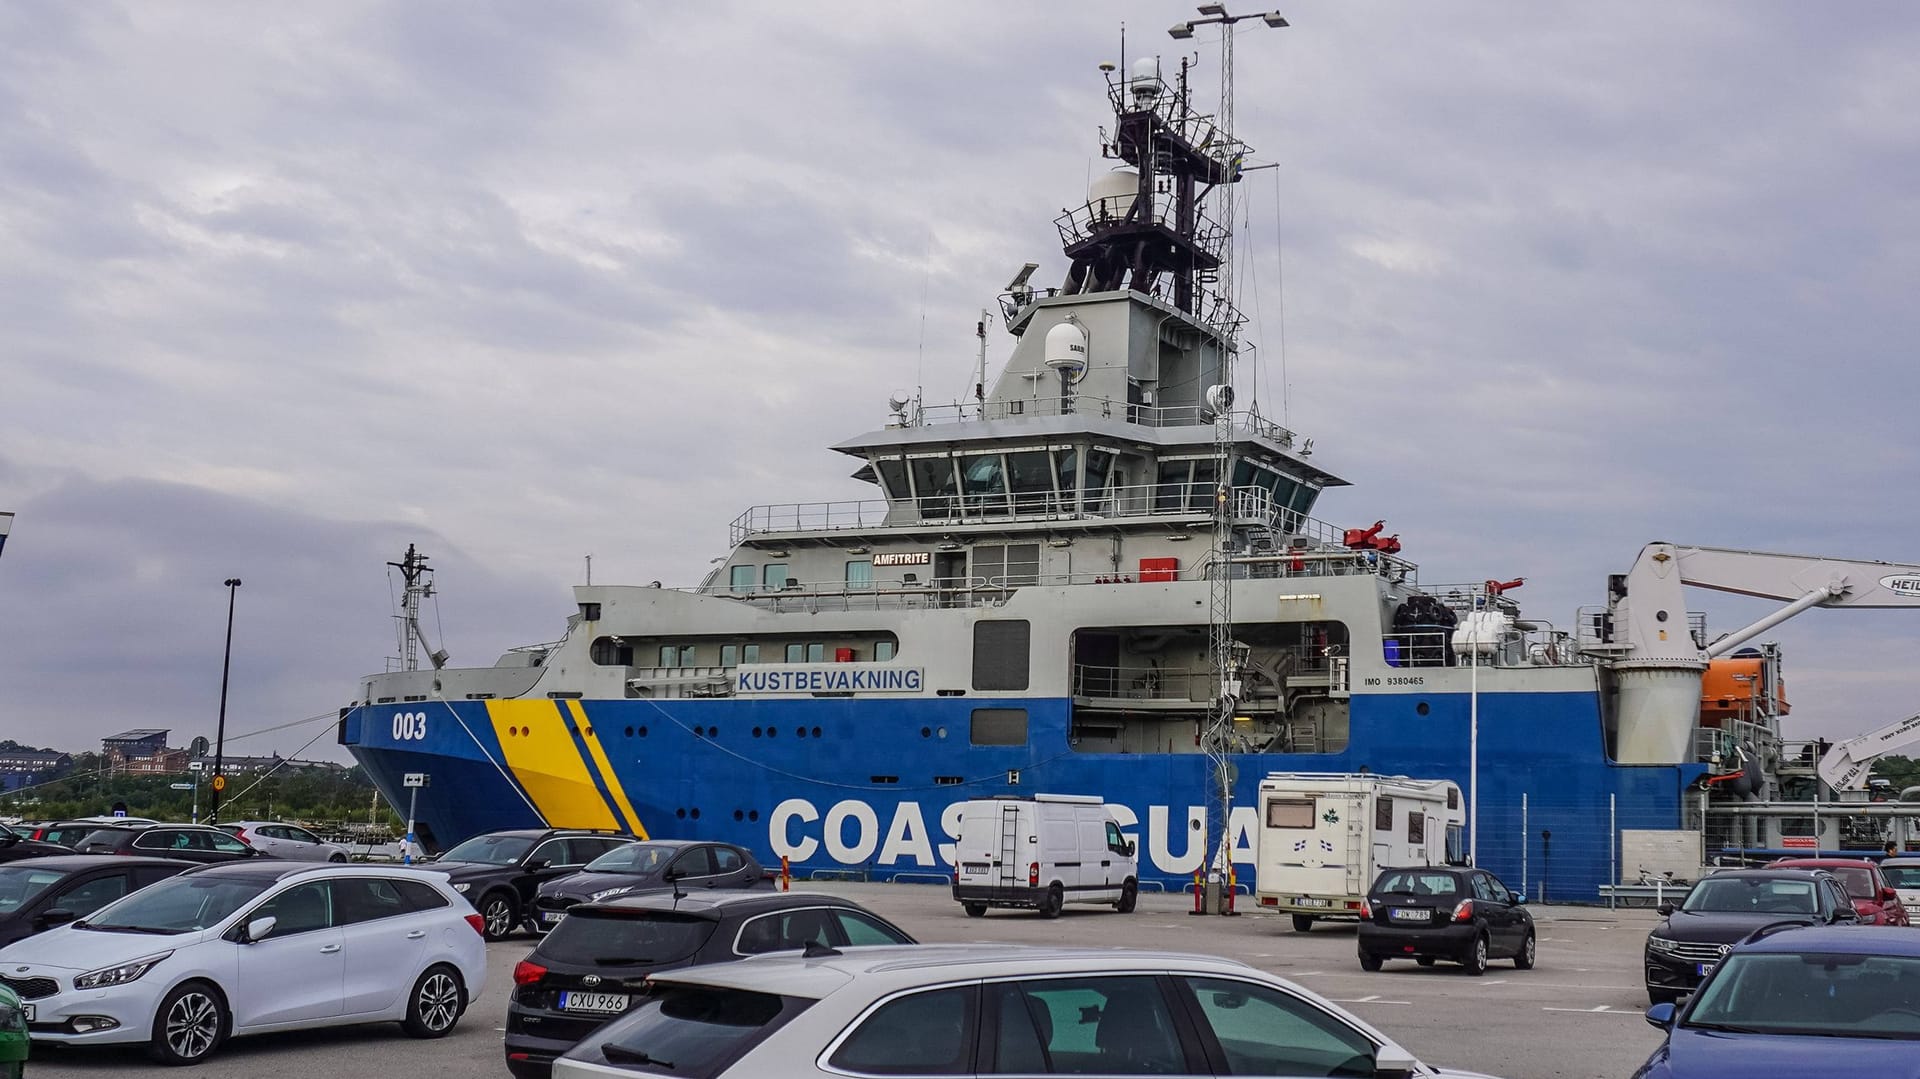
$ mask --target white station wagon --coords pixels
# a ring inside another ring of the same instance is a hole
[[[1033,948],[1004,945],[924,945],[911,947],[824,948],[654,974],[645,1001],[556,1060],[553,1079],[633,1079],[634,1073],[704,1079],[720,1077],[1034,1075],[1468,1076],[1430,1068],[1369,1024],[1308,990],[1232,960],[1203,956],[1115,950]]]
[[[451,1031],[485,974],[485,948],[479,917],[439,874],[401,868],[258,860],[203,866],[148,886],[79,921],[0,948],[0,981],[21,998],[32,1040],[73,1045],[146,1043],[153,1058],[167,1064],[197,1064],[232,1035],[392,1020],[416,1037],[440,1037]]]

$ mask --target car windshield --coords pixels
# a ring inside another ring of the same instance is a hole
[[[8,866],[0,866],[0,914],[9,914],[22,908],[50,886],[64,878],[65,872],[16,863]]]
[[[439,860],[449,862],[463,862],[502,865],[514,864],[532,847],[534,839],[522,836],[480,835],[462,842],[446,852]]]
[[[692,956],[715,933],[716,921],[663,911],[627,912],[585,912],[568,915],[541,941],[536,950],[540,956],[557,963],[609,966],[647,966],[676,962]]]
[[[633,843],[615,849],[586,864],[585,870],[597,872],[616,872],[640,875],[651,875],[659,871],[671,858],[678,848],[661,844]]]
[[[1688,1012],[1683,1026],[1708,1029],[1731,1026],[1745,1032],[1887,1039],[1920,1040],[1920,1013],[1912,1005],[1920,993],[1920,958],[1884,955],[1810,953],[1800,954],[1750,953],[1731,955]]]
[[[1682,904],[1681,909],[1692,912],[1810,914],[1817,912],[1813,880],[1750,877],[1712,877],[1697,883]]]
[[[1911,889],[1920,889],[1920,865],[1883,866],[1881,871],[1889,886],[1896,888]]]
[[[142,889],[103,909],[84,923],[85,930],[173,934],[197,931],[219,924],[245,904],[263,893],[275,882],[270,878],[250,875],[245,877],[191,874],[162,881]]]
[[[1459,895],[1459,883],[1451,873],[1416,870],[1399,870],[1384,873],[1374,888],[1375,893],[1451,898]]]

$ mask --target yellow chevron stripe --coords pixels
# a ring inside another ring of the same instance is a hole
[[[576,700],[568,700],[567,704],[577,727],[584,732],[592,732],[585,735],[582,740],[592,756],[601,778],[625,818],[632,833],[642,839],[649,837],[623,787],[597,734],[593,729],[580,702]]]
[[[618,829],[622,826],[598,790],[567,728],[557,701],[532,699],[487,700],[488,715],[506,762],[551,827]]]

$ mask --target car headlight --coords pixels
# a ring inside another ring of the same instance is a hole
[[[74,979],[75,989],[92,989],[124,984],[138,979],[154,966],[174,953],[170,950],[137,959],[121,964],[83,973]]]
[[[20,1032],[27,1030],[23,1011],[13,1004],[0,1001],[0,1030]]]
[[[1678,942],[1655,936],[1650,936],[1647,940],[1647,948],[1651,951],[1662,954],[1673,954],[1678,948]]]
[[[633,890],[632,886],[625,886],[599,891],[591,894],[590,900],[596,902],[610,897],[625,894]]]
[[[453,887],[456,892],[464,894],[471,888],[471,883],[454,883]]]

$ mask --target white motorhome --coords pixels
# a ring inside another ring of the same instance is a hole
[[[1259,909],[1290,913],[1295,931],[1308,932],[1316,919],[1356,919],[1371,882],[1383,868],[1463,863],[1464,800],[1458,786],[1450,781],[1367,774],[1270,773],[1260,784],[1255,895]]]
[[[954,897],[971,917],[982,917],[989,907],[1033,908],[1048,918],[1057,917],[1066,903],[1109,904],[1123,913],[1134,910],[1138,889],[1135,845],[1122,837],[1119,824],[1100,797],[1038,793],[1030,798],[999,797],[968,800],[964,805],[955,850]]]

